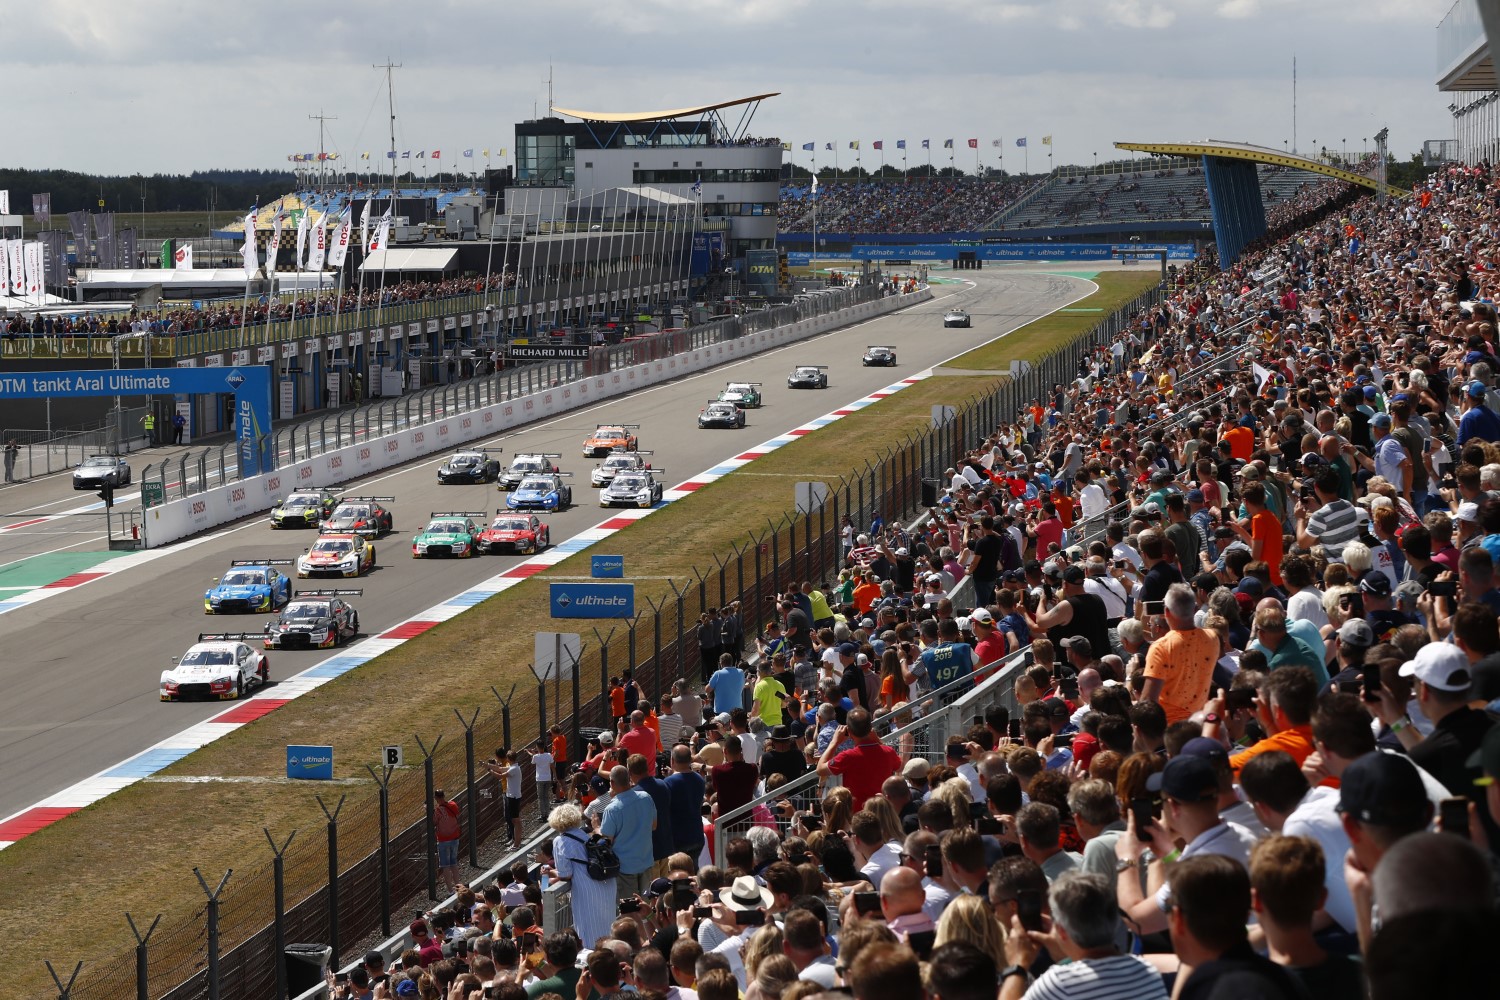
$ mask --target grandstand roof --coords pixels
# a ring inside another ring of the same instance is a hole
[[[386,270],[400,272],[442,272],[454,269],[458,251],[451,248],[394,248],[388,251],[375,251],[360,266],[360,271],[375,272]]]
[[[1247,143],[1211,140],[1203,142],[1173,143],[1147,143],[1115,142],[1115,148],[1161,154],[1195,157],[1207,156],[1244,160],[1310,171],[1374,190],[1379,190],[1379,184],[1373,178],[1305,157]],[[1400,196],[1407,193],[1387,184],[1386,191],[1387,195]]]
[[[779,95],[778,91],[715,103],[670,110],[639,112],[605,113],[552,107],[554,113],[586,121],[617,124],[650,122],[701,115],[713,111],[752,103]]]

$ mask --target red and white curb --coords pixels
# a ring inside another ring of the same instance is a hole
[[[251,697],[99,773],[0,820],[0,849],[77,811],[162,770],[195,751],[442,623],[574,554],[581,552],[653,512],[649,509],[620,510],[602,522],[409,619],[328,658],[283,681],[270,690]],[[663,506],[680,499],[795,440],[934,375],[931,368],[901,380],[751,448],[664,492]],[[30,603],[65,589],[155,559],[157,552],[126,556],[12,600]]]

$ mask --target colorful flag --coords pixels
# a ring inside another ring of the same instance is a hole
[[[971,138],[967,140],[968,148],[974,149],[978,147],[978,138]]]
[[[27,297],[39,297],[43,289],[42,244],[38,242],[26,242],[23,249],[24,282]]]
[[[281,240],[284,224],[284,216],[279,210],[274,219],[272,232],[267,242],[266,249],[266,267],[268,275],[274,271],[281,244]]]
[[[943,147],[949,149],[953,148],[954,141],[952,138],[944,140]]]
[[[930,140],[928,139],[921,140],[921,145],[923,149],[930,149]]]
[[[242,249],[245,277],[247,281],[253,279],[258,268],[258,260],[256,242],[256,216],[258,208],[254,206],[244,219],[245,240]]]
[[[361,152],[360,157],[363,160],[369,160],[371,154],[367,151],[363,151],[365,152]]]
[[[1041,141],[1042,145],[1051,147],[1052,143],[1052,137],[1050,134],[1043,137]]]
[[[849,148],[856,151],[860,149],[860,141],[851,141],[849,144]]]
[[[436,160],[441,160],[441,150],[434,150],[430,157]]]
[[[813,151],[815,148],[815,143],[809,142],[803,144],[801,148],[805,151]]]
[[[416,155],[416,158],[421,159],[426,157],[426,150],[419,150]]]
[[[406,150],[401,153],[401,158],[406,159],[411,157],[411,150]]]
[[[9,264],[10,293],[15,296],[24,295],[25,289],[25,271],[23,242],[19,238],[5,241]]]
[[[385,153],[387,158],[393,159],[397,158],[397,154],[394,150],[390,150]]]
[[[309,213],[304,210],[293,213],[297,223],[296,267],[299,271],[306,267],[309,229]]]
[[[463,151],[463,156],[466,158],[473,158],[474,151],[473,148],[468,148]]]
[[[308,270],[322,271],[326,263],[328,243],[327,220],[327,213],[322,213],[316,222],[311,225],[308,264]]]
[[[1027,139],[1024,137],[1016,139],[1016,147],[1027,147]]]
[[[905,150],[907,147],[905,139],[899,139],[896,144],[898,149]]]
[[[50,222],[50,192],[32,195],[34,221],[40,224],[46,224]]]
[[[832,142],[825,142],[825,149],[830,151],[834,149],[834,146]]]
[[[499,151],[499,157],[503,159],[506,155],[506,149],[502,147]]]
[[[691,192],[696,196],[701,195],[702,191],[701,177],[698,177],[691,187]]]
[[[992,140],[992,147],[996,148],[1000,148],[1003,144],[1002,140],[997,138],[997,139]]]
[[[7,296],[10,292],[9,244],[7,240],[0,240],[0,296]]]
[[[815,195],[818,191],[819,185],[819,181],[817,176],[815,173],[812,178],[811,189],[811,193]]]
[[[193,248],[191,243],[183,243],[178,246],[174,255],[174,269],[179,270],[191,270],[193,267]]]
[[[352,226],[352,208],[346,205],[340,215],[333,236],[328,255],[328,262],[330,267],[336,270],[342,268],[347,254]]]
[[[792,147],[791,143],[786,142],[781,143],[781,147],[783,151],[791,151]]]
[[[367,248],[367,256],[374,253],[385,249],[391,223],[391,211],[388,207],[380,219],[375,236]]]
[[[10,215],[10,193],[8,189],[6,190],[0,190],[0,215]]]
[[[883,141],[877,140],[872,143],[874,149],[879,150],[883,150]]]
[[[482,154],[485,159],[489,159],[490,155],[490,151],[491,150],[487,149],[482,150]]]

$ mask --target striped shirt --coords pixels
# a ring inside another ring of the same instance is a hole
[[[1360,522],[1358,510],[1350,503],[1340,498],[1332,501],[1313,513],[1307,522],[1307,533],[1325,547],[1330,561],[1341,562],[1344,546],[1360,537]]]
[[[1088,959],[1050,966],[1025,993],[1025,1000],[1166,1000],[1167,996],[1160,973],[1141,958],[1131,955],[1120,955],[1097,959]]]

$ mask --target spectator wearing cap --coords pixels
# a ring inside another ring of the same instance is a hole
[[[1008,637],[998,628],[994,617],[987,608],[979,607],[972,610],[968,617],[970,626],[977,641],[975,647],[975,659],[980,667],[996,664],[1012,650]]]
[[[1164,613],[1169,632],[1151,645],[1147,653],[1142,699],[1158,703],[1165,712],[1169,725],[1187,718],[1202,706],[1209,693],[1214,667],[1221,654],[1220,642],[1217,634],[1194,626],[1196,606],[1191,589],[1185,584],[1175,584],[1165,592]]]
[[[1294,837],[1307,837],[1319,843],[1324,857],[1337,860],[1318,873],[1325,891],[1325,900],[1317,908],[1327,915],[1315,924],[1315,929],[1323,930],[1330,919],[1346,935],[1352,936],[1358,931],[1353,901],[1343,875],[1341,860],[1350,850],[1350,842],[1337,811],[1338,793],[1331,788],[1311,788],[1297,761],[1285,752],[1277,750],[1263,753],[1246,764],[1240,773],[1240,786],[1264,826],[1273,833]]]
[[[1399,840],[1427,829],[1434,812],[1416,767],[1409,759],[1396,754],[1373,752],[1360,757],[1345,768],[1340,779],[1338,811],[1351,846],[1344,862],[1344,875],[1353,900],[1361,951],[1368,954],[1371,940],[1374,897],[1371,879],[1385,855]]]
[[[789,725],[779,724],[769,729],[768,748],[762,755],[760,761],[760,771],[762,776],[767,778],[774,774],[782,774],[788,781],[799,777],[809,769],[805,754],[798,747]]]
[[[1214,532],[1215,523],[1213,511],[1208,506],[1204,489],[1195,487],[1187,492],[1186,499],[1190,522],[1198,532],[1202,559],[1210,563],[1218,559],[1218,550],[1215,543]]]
[[[1414,678],[1416,700],[1422,712],[1435,728],[1424,739],[1413,725],[1403,706],[1398,705],[1387,690],[1382,689],[1376,713],[1395,733],[1413,762],[1432,775],[1454,795],[1478,798],[1472,780],[1478,776],[1468,762],[1494,723],[1487,713],[1468,704],[1472,683],[1471,664],[1463,650],[1454,645],[1430,643],[1419,649],[1414,659],[1400,667],[1400,676]]]
[[[1088,593],[1085,587],[1086,575],[1082,566],[1070,565],[1062,573],[1062,599],[1050,604],[1044,593],[1037,616],[1027,615],[1027,624],[1033,635],[1043,631],[1055,645],[1061,645],[1063,638],[1075,636],[1087,639],[1091,647],[1091,660],[1111,648],[1105,604],[1098,596]]]
[[[1397,494],[1410,505],[1415,505],[1411,489],[1413,481],[1413,462],[1400,442],[1392,434],[1393,419],[1389,414],[1377,413],[1370,421],[1373,442],[1371,455],[1367,456],[1357,452],[1351,444],[1344,451],[1353,457],[1356,463],[1383,478],[1393,486]]]
[[[1294,509],[1298,545],[1308,550],[1322,544],[1330,562],[1342,562],[1344,545],[1358,539],[1360,532],[1360,515],[1355,506],[1339,495],[1339,476],[1332,468],[1323,468],[1312,477],[1312,485],[1316,499],[1315,506],[1306,499],[1299,500]]]
[[[1174,882],[1181,863],[1200,856],[1221,855],[1245,866],[1255,838],[1247,829],[1219,817],[1219,780],[1212,763],[1205,757],[1185,754],[1169,760],[1163,770],[1148,776],[1146,790],[1162,795],[1161,816],[1144,830],[1138,830],[1133,811],[1127,823],[1127,829],[1116,842],[1117,868],[1117,889],[1120,908],[1145,934],[1167,930],[1169,903],[1174,900]],[[1154,852],[1146,884],[1157,887],[1149,897],[1143,890],[1138,871],[1147,848]],[[1180,851],[1174,846],[1177,839],[1186,844]]]
[[[1500,442],[1500,416],[1486,404],[1488,388],[1484,382],[1476,380],[1467,383],[1462,393],[1462,415],[1459,422],[1457,441],[1460,450],[1471,440],[1490,442]]]
[[[1464,501],[1458,504],[1454,518],[1456,543],[1461,552],[1477,546],[1484,533],[1480,524],[1480,508],[1478,502]]]

